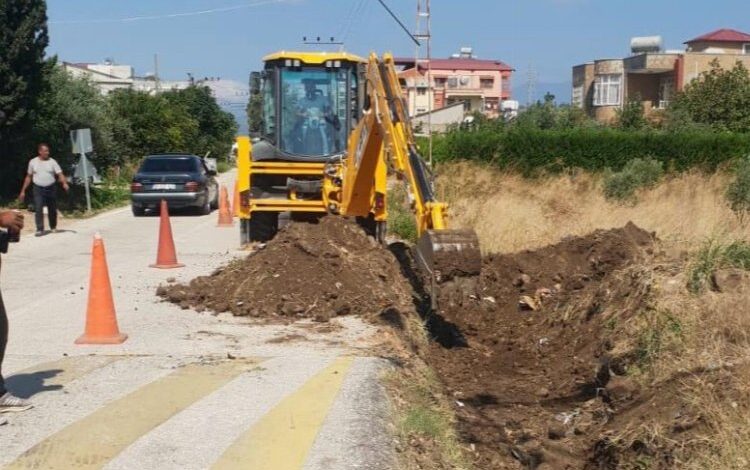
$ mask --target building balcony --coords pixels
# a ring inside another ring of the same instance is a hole
[[[676,61],[679,57],[679,54],[669,53],[644,53],[624,59],[624,68],[627,73],[640,73],[644,74],[651,73],[662,73],[674,70]]]

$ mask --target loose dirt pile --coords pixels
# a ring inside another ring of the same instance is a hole
[[[608,437],[642,417],[637,412],[619,416],[638,395],[637,387],[622,376],[626,357],[616,357],[608,333],[608,319],[635,314],[648,302],[648,284],[636,268],[653,250],[654,236],[630,224],[621,229],[595,232],[587,237],[567,239],[556,245],[512,255],[491,256],[485,260],[479,291],[459,287],[443,289],[441,296],[441,320],[434,332],[442,344],[432,345],[428,361],[438,372],[456,401],[461,437],[476,450],[472,455],[478,468],[544,468],[549,469],[616,468],[617,456],[603,451]]]
[[[427,348],[424,359],[435,370],[455,405],[460,435],[477,469],[617,469],[627,462],[647,462],[650,468],[674,468],[671,450],[642,441],[618,439],[645,420],[661,425],[669,437],[700,427],[699,418],[674,399],[680,388],[678,381],[657,387],[638,385],[626,376],[628,366],[637,360],[633,347],[621,347],[614,325],[649,310],[652,299],[654,236],[631,224],[619,229],[595,232],[585,237],[570,238],[539,250],[487,257],[478,283],[453,282],[440,288],[438,313],[427,316],[427,325],[434,340]],[[354,222],[328,216],[316,224],[292,223],[264,248],[213,273],[185,284],[160,287],[159,295],[184,307],[268,319],[293,320],[306,317],[322,321],[346,314],[390,320],[414,313],[429,304],[419,294],[424,292],[403,249],[381,247]]]
[[[207,276],[196,278],[187,285],[160,286],[158,295],[185,308],[192,308],[199,311],[230,312],[235,315],[271,319],[291,320],[305,318],[326,321],[333,317],[344,315],[376,316],[390,309],[412,308],[409,286],[402,278],[399,265],[394,256],[371,238],[353,221],[338,217],[325,217],[317,223],[291,223],[263,248]]]

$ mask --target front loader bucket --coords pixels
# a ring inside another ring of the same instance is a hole
[[[475,277],[480,274],[482,261],[478,237],[473,230],[431,230],[424,233],[417,242],[415,257],[420,268],[438,284],[449,281],[458,277]]]

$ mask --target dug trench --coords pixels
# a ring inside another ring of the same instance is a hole
[[[433,339],[426,348],[412,348],[436,373],[454,407],[458,434],[470,465],[482,469],[614,469],[627,460],[643,454],[659,468],[672,468],[673,457],[668,450],[651,448],[646,443],[621,445],[615,437],[658,410],[674,433],[691,432],[698,421],[666,394],[637,385],[625,375],[635,358],[632,350],[619,347],[610,327],[613,318],[624,319],[650,307],[650,265],[655,257],[655,236],[631,224],[619,229],[595,232],[534,251],[485,256],[481,277],[475,282],[455,282],[440,286],[437,311],[430,311],[423,284],[413,268],[407,248],[399,242],[386,249],[365,234],[354,221],[328,217],[315,224],[291,223],[266,245],[208,276],[193,279],[188,285],[160,286],[158,295],[187,309],[254,317],[259,321],[288,322],[306,318],[325,323],[342,315],[360,315],[367,320],[400,330],[413,317],[420,314]]]

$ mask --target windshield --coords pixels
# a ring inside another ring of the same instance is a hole
[[[194,158],[148,158],[143,163],[140,169],[140,172],[145,173],[168,173],[172,172],[185,173],[198,172],[198,166]]]
[[[347,133],[348,81],[350,71],[346,69],[333,70],[318,68],[306,68],[299,70],[282,69],[281,74],[281,137],[281,149],[286,152],[300,155],[323,156],[339,153],[345,150]]]

